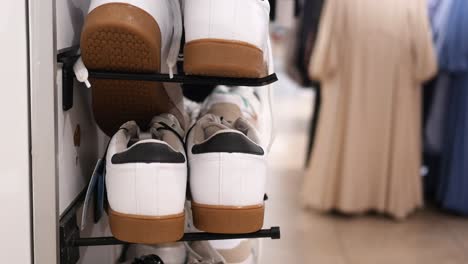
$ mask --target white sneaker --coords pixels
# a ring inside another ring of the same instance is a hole
[[[184,52],[184,69],[187,74],[193,74],[232,77],[261,77],[267,74],[267,44],[270,6],[268,0],[184,0],[185,45]]]
[[[125,123],[111,140],[107,151],[106,164],[106,184],[108,199],[110,207],[109,212],[111,230],[115,237],[120,240],[135,243],[153,244],[177,241],[184,235],[184,208],[187,179],[187,163],[182,139],[183,132],[175,116],[164,114],[153,118],[150,133],[140,133],[137,124],[133,121]]]
[[[91,0],[89,12],[86,18],[81,36],[81,46],[82,60],[87,68],[81,67],[74,68],[80,81],[86,82],[87,74],[86,68],[101,71],[152,73],[167,72],[172,73],[178,57],[182,32],[182,19],[179,1],[167,0]],[[92,81],[93,107],[95,118],[99,126],[107,135],[111,136],[117,131],[121,124],[129,120],[135,120],[141,127],[145,127],[150,121],[153,116],[163,113],[171,113],[175,107],[175,103],[171,101],[162,83],[138,81],[110,80],[99,79]]]
[[[186,243],[188,251],[188,264],[255,264],[259,263],[258,252],[259,249],[258,244],[258,240],[237,239],[233,240],[205,241],[199,241]]]
[[[211,245],[224,259],[226,264],[256,264],[260,262],[258,262],[259,248],[259,241],[256,239],[237,239],[233,240],[226,240],[208,241]]]
[[[229,88],[225,87],[218,87],[215,91],[205,102],[201,111],[202,115],[189,132],[186,141],[190,173],[190,187],[192,198],[192,204],[193,218],[195,227],[201,230],[214,233],[246,233],[258,231],[263,226],[264,206],[264,199],[267,171],[267,152],[256,125],[261,117],[261,114],[257,112],[260,108],[259,102],[252,88],[244,87]]]
[[[192,242],[185,243],[188,251],[188,255],[187,264],[226,264],[224,259],[211,245],[208,241],[196,241]]]
[[[131,246],[128,255],[130,256],[129,259],[137,258],[142,256],[151,255],[157,255],[162,260],[164,264],[185,264],[187,257],[187,251],[184,243],[170,243],[168,244],[150,245],[136,244]]]

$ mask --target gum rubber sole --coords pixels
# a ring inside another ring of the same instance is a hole
[[[186,74],[197,75],[204,75],[226,77],[233,77],[256,78],[267,76],[266,66],[263,59],[263,54],[262,50],[255,46],[244,42],[216,39],[201,39],[187,43],[184,48],[184,70]]]
[[[111,3],[97,7],[87,16],[81,37],[81,48],[83,61],[88,68],[94,70],[125,72],[159,73],[161,65],[161,33],[158,25],[152,16],[143,10],[132,5],[120,3]],[[93,110],[96,121],[99,126],[107,135],[112,136],[122,124],[130,120],[135,120],[143,129],[147,126],[153,116],[162,113],[166,113],[174,107],[161,83],[138,81],[91,79],[92,88]]]
[[[112,234],[119,240],[131,243],[153,244],[173,242],[180,240],[184,236],[185,217],[184,213],[176,215],[164,217],[158,217],[142,216],[122,214],[109,209],[109,221]]]
[[[252,233],[262,229],[264,218],[264,205],[260,205],[243,207],[221,206],[202,205],[192,202],[192,210],[194,225],[198,229],[211,233],[232,234]]]

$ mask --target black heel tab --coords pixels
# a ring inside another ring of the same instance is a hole
[[[191,150],[193,154],[218,153],[240,153],[256,155],[264,155],[264,151],[261,147],[254,143],[250,140],[244,135],[239,133],[227,132],[223,132],[225,133],[220,133],[212,137],[206,141],[200,144],[194,145]]]

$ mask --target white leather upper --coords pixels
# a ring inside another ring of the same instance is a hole
[[[194,133],[190,133],[186,139],[188,160],[190,169],[190,189],[194,203],[207,205],[236,206],[250,206],[263,204],[263,198],[266,190],[267,168],[267,155],[257,155],[241,153],[214,153],[192,154],[192,149],[194,145]],[[241,133],[235,130],[232,130],[233,133]]]
[[[106,187],[110,207],[115,211],[120,213],[127,214],[149,216],[163,216],[179,214],[184,211],[187,177],[187,162],[181,163],[139,163],[117,164],[112,164],[112,156],[127,149],[127,146],[130,139],[130,133],[123,129],[120,129],[111,140],[108,148],[106,160]],[[168,144],[162,141],[153,139],[146,139],[135,144],[143,144],[151,142],[163,144]],[[185,155],[182,143],[175,149]],[[128,128],[135,129],[135,125],[127,125]]]
[[[261,156],[239,153],[208,153],[193,155],[189,153],[190,175],[190,185],[193,201],[199,204],[209,205],[232,206],[245,206],[262,205],[266,187],[267,167],[267,160],[265,156]]]
[[[108,198],[110,206],[114,211],[125,214],[149,216],[165,216],[179,214],[183,212],[184,208],[187,178],[187,163],[174,164],[160,163],[131,163],[125,164],[107,165],[106,170],[106,186]]]
[[[243,41],[256,46],[265,51],[267,42],[270,6],[268,0],[185,0],[184,5],[184,13],[185,35],[186,43],[194,40],[210,38],[239,41]]]

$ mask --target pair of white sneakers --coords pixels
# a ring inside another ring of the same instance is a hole
[[[81,36],[81,58],[75,66],[75,72],[78,80],[92,87],[94,116],[100,128],[109,136],[113,135],[124,121],[133,120],[146,129],[153,116],[163,113],[173,113],[181,121],[181,115],[176,111],[178,98],[174,99],[174,90],[161,83],[139,81],[98,79],[88,82],[88,69],[99,71],[149,73],[168,73],[172,76],[176,69],[182,38],[186,41],[183,49],[185,74],[230,77],[261,77],[266,75],[270,57],[268,34],[269,12],[270,8],[268,0],[91,0],[89,11],[85,21]]]
[[[145,133],[140,132],[137,124],[133,121],[125,123],[112,138],[108,148],[106,160],[106,185],[109,204],[110,225],[112,232],[119,240],[136,243],[153,244],[180,240],[184,233],[185,220],[184,205],[188,194],[191,204],[194,225],[197,229],[213,233],[223,233],[230,234],[254,232],[262,228],[264,213],[264,199],[267,171],[267,145],[259,131],[263,130],[262,112],[261,103],[253,88],[219,86],[206,100],[201,107],[195,121],[186,134],[176,118],[168,113],[154,117],[150,125],[150,130]],[[185,192],[188,181],[190,192]]]
[[[127,263],[155,263],[153,262],[145,262],[142,260],[154,257],[154,255],[158,256],[164,264],[253,264],[260,263],[260,250],[261,248],[260,239],[236,239],[232,240],[202,241],[183,243],[171,243],[156,245],[132,245],[127,253],[128,259]]]
[[[125,60],[138,60],[139,56],[147,54],[146,66],[150,67],[152,62],[165,61],[171,74],[178,58],[180,44],[183,33],[185,31],[184,65],[186,74],[198,74],[239,77],[259,77],[266,74],[266,55],[270,6],[268,0],[92,0],[88,16],[83,31],[81,42],[82,47],[85,51],[83,55],[86,64],[92,65],[104,60],[112,60],[118,51],[110,47],[114,43],[124,43],[133,49],[136,57],[119,58],[124,62],[114,67],[132,68],[138,65],[124,65]],[[93,57],[95,52],[102,52],[101,57]]]

